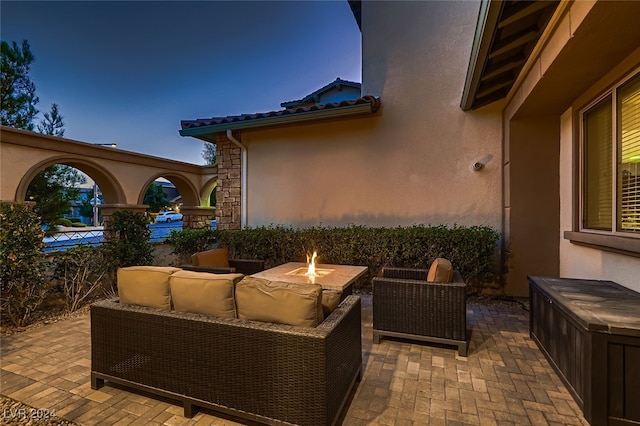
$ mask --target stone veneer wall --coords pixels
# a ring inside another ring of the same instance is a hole
[[[217,229],[226,230],[232,230],[241,229],[241,149],[230,141],[225,134],[218,133],[216,137],[218,173],[218,178],[216,198],[216,213]],[[239,136],[235,137],[240,140]]]
[[[214,208],[194,206],[181,206],[180,211],[183,215],[183,228],[188,229],[207,229],[210,227],[213,216]]]

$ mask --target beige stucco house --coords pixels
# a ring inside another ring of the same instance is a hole
[[[225,228],[279,224],[297,226],[362,224],[380,226],[423,224],[489,225],[502,233],[505,291],[512,295],[528,295],[527,274],[612,280],[640,292],[640,26],[640,2],[582,1],[568,2],[430,1],[417,2],[349,1],[362,34],[362,70],[361,97],[318,104],[290,105],[282,111],[182,121],[182,135],[218,143],[218,227]]]

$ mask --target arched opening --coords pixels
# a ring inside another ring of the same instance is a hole
[[[183,176],[174,172],[169,171],[162,173],[158,173],[145,183],[139,196],[139,204],[148,205],[148,211],[153,223],[152,227],[158,227],[167,228],[167,223],[171,227],[180,226],[184,228],[199,229],[217,225],[213,217],[213,211],[208,205],[211,200],[202,198],[205,193],[208,198],[216,181],[209,184],[209,190],[201,191]],[[166,196],[163,204],[155,204],[150,201],[161,193],[161,189]]]
[[[217,178],[214,178],[205,183],[201,190],[200,196],[202,201],[202,207],[216,207],[216,198]]]
[[[200,198],[197,189],[185,178],[173,172],[167,172],[163,173],[158,173],[144,184],[138,199],[138,204],[146,204],[144,201],[150,187],[160,184],[165,190],[167,197],[175,199],[173,203],[177,206],[196,206],[200,205]]]
[[[21,200],[40,202],[41,207],[47,214],[43,218],[43,223],[53,223],[57,218],[53,216],[70,218],[72,222],[80,222],[85,224],[98,225],[100,221],[96,214],[98,205],[105,203],[119,204],[125,201],[124,193],[120,185],[110,173],[99,165],[87,159],[72,157],[57,157],[48,159],[33,166],[22,178],[15,194],[15,201]],[[62,191],[65,195],[53,194],[57,191]]]

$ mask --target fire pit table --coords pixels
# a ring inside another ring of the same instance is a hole
[[[342,291],[343,298],[352,293],[352,287],[355,282],[366,273],[368,268],[364,266],[341,265],[327,264],[318,264],[315,269],[315,275],[307,275],[308,268],[308,264],[301,262],[290,262],[252,275],[252,276],[269,280],[303,284],[319,284],[323,289],[338,290]]]

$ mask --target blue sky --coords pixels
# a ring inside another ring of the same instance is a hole
[[[49,110],[52,103],[57,103],[64,118],[67,138],[93,143],[118,143],[118,148],[202,165],[202,144],[198,140],[179,136],[180,120],[279,110],[281,102],[300,98],[338,78],[361,82],[361,36],[347,1],[233,1],[229,2],[211,1],[188,2],[184,1],[77,1],[67,2],[4,1],[0,3],[0,35],[5,42],[28,40],[36,58],[30,73],[41,102],[37,106],[41,113]]]

